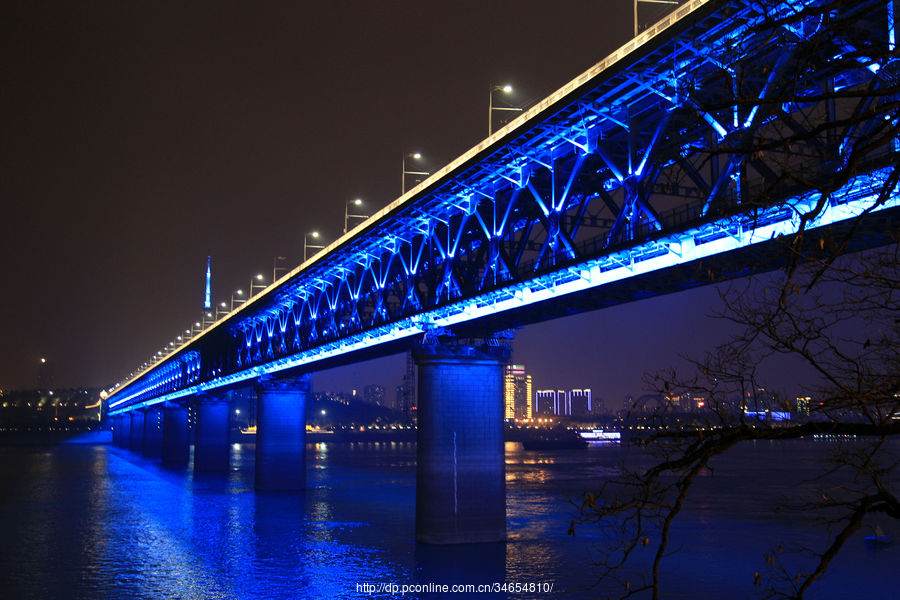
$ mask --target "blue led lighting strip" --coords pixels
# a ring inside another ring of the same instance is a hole
[[[723,254],[797,233],[800,227],[799,214],[808,213],[818,200],[817,196],[810,195],[790,201],[791,212],[774,207],[769,215],[758,215],[754,218],[726,218],[698,228],[661,237],[653,241],[535,278],[370,331],[344,338],[316,348],[256,366],[117,409],[133,397],[124,397],[111,404],[109,414],[113,415],[236,384],[291,368],[309,367],[325,359],[420,334],[432,329],[447,328],[467,321],[597,287],[697,260]],[[900,196],[894,195],[882,203],[870,190],[879,187],[889,174],[887,169],[860,178],[839,192],[817,218],[805,226],[805,230],[814,230],[858,218],[869,210],[873,213],[900,207]]]

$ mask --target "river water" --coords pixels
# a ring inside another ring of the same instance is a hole
[[[591,566],[592,546],[600,540],[598,531],[589,525],[580,527],[575,537],[566,534],[574,511],[569,499],[612,473],[624,450],[616,445],[581,450],[526,452],[513,443],[507,446],[507,515],[509,540],[504,544],[434,547],[414,543],[415,479],[415,445],[406,443],[319,443],[308,447],[308,490],[298,494],[257,495],[253,489],[253,445],[232,446],[232,472],[227,476],[194,476],[190,469],[164,469],[159,463],[107,445],[66,445],[42,447],[0,447],[0,598],[399,598],[401,594],[369,593],[364,585],[535,583],[534,591],[469,594],[408,593],[404,598],[601,598],[616,589]],[[758,443],[739,448],[718,462],[716,470],[705,473],[673,533],[677,552],[667,560],[662,577],[668,598],[754,598],[753,573],[765,568],[764,554],[779,541],[801,544],[823,541],[823,528],[799,515],[772,510],[781,495],[794,489],[829,448],[826,442],[801,441],[786,443]],[[813,588],[812,599],[896,598],[900,544],[874,549],[866,545],[860,532],[837,559],[828,578]]]

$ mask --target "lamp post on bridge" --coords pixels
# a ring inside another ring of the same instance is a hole
[[[154,364],[158,364],[162,361],[164,357],[170,353],[173,346],[174,342],[170,342],[169,344],[165,346],[154,354],[154,361],[153,359]]]
[[[37,379],[37,385],[38,389],[46,388],[49,389],[48,364],[46,357],[40,357],[38,362]]]
[[[279,265],[279,261],[287,260],[287,258],[282,256],[276,256],[273,260],[273,283],[278,280],[278,271],[287,271],[288,269]]]
[[[638,37],[637,36],[639,32],[638,15],[638,7],[639,3],[659,4],[668,5],[677,5],[680,3],[676,0],[634,0],[633,4],[634,12],[634,37]]]
[[[494,106],[494,96],[495,92],[502,92],[505,94],[509,94],[513,92],[512,86],[508,84],[502,85],[495,84],[490,87],[489,96],[489,117],[488,121],[489,127],[489,136],[492,135],[493,127],[493,115],[494,111],[509,111],[520,112],[524,109],[520,107],[498,106]]]
[[[349,219],[355,218],[364,220],[368,218],[368,215],[358,214],[352,214],[348,211],[352,210],[350,206],[359,207],[363,205],[363,200],[357,198],[344,204],[345,208],[344,223],[343,233],[346,234],[348,230]]]
[[[416,151],[415,153],[404,153],[402,159],[401,191],[401,195],[405,194],[406,186],[406,179],[407,175],[427,176],[431,173],[422,171],[408,171],[406,165],[407,159],[422,160],[422,155]]]
[[[309,259],[308,250],[312,249],[315,250],[319,250],[324,249],[324,245],[320,244],[310,243],[310,238],[317,240],[320,236],[319,231],[314,231],[307,233],[304,237],[303,261],[305,262]]]
[[[266,286],[264,282],[264,277],[262,274],[258,274],[253,278],[251,279],[250,286],[250,297],[252,298],[255,289],[264,289]],[[254,283],[259,282],[261,283]]]
[[[233,292],[231,296],[230,311],[233,311],[234,309],[236,299],[235,296],[238,296],[237,300],[238,304],[247,300],[244,298],[242,298],[244,292],[240,289],[238,289]]]

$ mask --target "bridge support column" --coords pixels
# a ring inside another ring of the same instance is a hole
[[[142,451],[144,455],[149,458],[161,458],[163,429],[162,416],[160,407],[155,406],[144,409],[143,440]]]
[[[129,448],[130,427],[130,417],[126,414],[121,414],[116,417],[116,426],[119,431],[119,435],[117,445],[120,448],[125,449]]]
[[[111,420],[112,428],[112,436],[113,446],[120,447],[121,443],[121,419],[118,415],[113,417],[107,417]]]
[[[140,453],[142,452],[143,442],[143,422],[144,424],[143,414],[140,410],[137,409],[129,411],[130,423],[129,442],[128,447],[131,451]]]
[[[128,449],[130,445],[130,417],[127,413],[116,416],[117,424],[120,431],[119,436],[118,447],[124,449]]]
[[[310,387],[310,374],[288,379],[261,378],[256,388],[257,398],[257,424],[255,466],[255,488],[261,491],[292,491],[305,489],[306,480],[305,448],[306,444],[306,402]]]
[[[194,454],[194,472],[222,472],[227,471],[229,466],[230,434],[230,403],[228,395],[213,395],[201,394],[196,397],[196,418]]]
[[[418,430],[416,500],[416,538],[419,542],[442,544],[503,541],[506,535],[504,428],[504,367],[509,357],[509,348],[483,345],[435,345],[422,345],[412,354],[418,366]]]
[[[190,447],[189,412],[186,407],[175,403],[167,403],[163,409],[163,420],[162,459],[164,463],[183,465],[189,461]]]

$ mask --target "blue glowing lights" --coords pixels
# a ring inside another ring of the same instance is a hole
[[[829,36],[826,27],[774,26],[772,16],[817,4],[814,0],[783,2],[764,7],[748,0],[688,1],[652,30],[640,35],[281,279],[143,373],[113,391],[109,401],[112,414],[242,382],[287,369],[312,368],[317,362],[479,319],[507,315],[511,311],[691,262],[754,247],[800,230],[833,226],[867,213],[898,209],[896,190],[889,185],[897,140],[885,135],[879,148],[867,148],[870,160],[843,179],[839,190],[826,198],[803,182],[817,174],[830,177],[876,128],[896,128],[897,114],[878,114],[881,62],[840,58],[852,47],[854,56],[877,56],[877,47],[893,45],[893,22],[879,17],[868,26]],[[827,127],[837,112],[873,115],[841,130]],[[781,136],[791,142],[766,153],[752,151],[753,145]],[[847,10],[885,9],[885,0],[868,0]],[[803,39],[812,35],[824,36],[811,56]],[[807,160],[824,148],[828,159]],[[777,173],[791,173],[785,184]],[[840,88],[840,96],[822,94]]]

